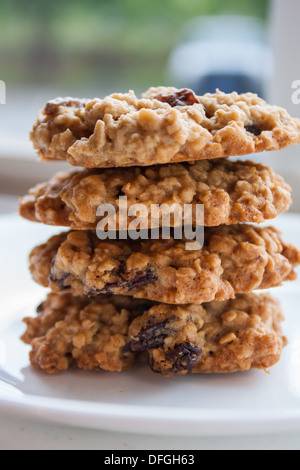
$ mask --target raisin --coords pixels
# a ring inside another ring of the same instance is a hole
[[[246,131],[250,133],[251,133],[256,136],[260,136],[262,132],[262,131],[259,127],[258,125],[248,125],[246,126],[245,127]]]
[[[70,288],[70,285],[66,285],[66,281],[70,276],[70,274],[64,274],[64,275],[60,281],[59,284],[59,288],[60,290],[64,290]]]
[[[156,282],[158,278],[157,277],[154,273],[151,268],[148,268],[145,272],[141,272],[137,273],[135,277],[131,280],[125,283],[129,293],[131,291],[136,287],[141,286]]]
[[[88,290],[85,290],[86,295],[89,297],[95,297],[101,294],[101,291],[98,289],[92,289]]]
[[[195,94],[192,90],[188,89],[183,89],[179,91],[172,94],[160,94],[154,97],[156,99],[162,102],[167,103],[172,107],[179,106],[191,106],[195,104],[199,104],[200,102]]]
[[[116,288],[120,287],[120,284],[116,282],[117,283],[109,283],[102,289],[91,289],[88,293],[89,296],[104,295],[109,295],[113,294],[113,290]]]
[[[187,371],[191,369],[195,364],[198,359],[202,354],[202,350],[197,346],[195,346],[187,342],[184,342],[175,347],[174,351],[166,355],[166,360],[172,362],[172,366],[171,371],[177,373],[183,371]]]
[[[113,290],[117,288],[123,288],[130,292],[137,287],[140,287],[152,283],[156,282],[158,278],[157,277],[154,272],[151,268],[147,268],[146,271],[141,271],[136,273],[132,279],[124,279],[124,275],[123,268],[120,268],[116,274],[116,276],[121,280],[113,283],[109,283],[100,291],[97,292],[100,294],[114,294]]]
[[[37,310],[36,310],[38,314],[42,313],[44,310],[45,306],[45,302],[41,303],[37,308]]]
[[[45,107],[45,114],[51,116],[55,116],[57,113],[59,105],[60,106],[81,108],[85,106],[81,101],[77,100],[67,100],[57,99],[48,102]]]
[[[160,348],[164,345],[164,341],[166,337],[176,333],[174,329],[167,326],[171,319],[152,325],[147,325],[143,328],[137,336],[135,340],[130,341],[130,345],[131,351],[136,352],[143,352],[149,350]]]
[[[64,274],[61,279],[57,279],[52,273],[49,277],[49,281],[52,282],[56,283],[58,282],[59,289],[61,290],[65,290],[71,287],[70,285],[66,285],[65,282],[71,275],[71,274],[67,273],[69,274]]]
[[[55,104],[50,102],[46,104],[45,109],[45,114],[49,116],[55,116],[57,112],[58,106]]]

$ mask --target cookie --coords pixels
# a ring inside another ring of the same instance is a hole
[[[194,373],[226,373],[247,370],[251,368],[267,369],[279,361],[286,338],[282,335],[281,324],[283,318],[279,304],[268,295],[257,296],[253,294],[240,296],[234,300],[221,303],[215,302],[201,306],[191,305],[173,306],[115,296],[90,299],[86,297],[73,297],[69,294],[50,294],[45,301],[38,309],[38,315],[34,318],[26,318],[27,330],[22,339],[31,346],[30,359],[33,366],[50,374],[62,372],[74,366],[90,371],[101,369],[118,372],[128,370],[139,360],[141,354],[147,354],[152,370],[166,376],[177,374],[183,375],[190,371]]]
[[[127,197],[128,209],[136,204],[143,204],[147,209],[148,215],[145,220],[152,229],[152,206],[167,204],[170,208],[176,203],[183,211],[185,204],[202,204],[204,208],[204,222],[206,226],[230,225],[240,223],[261,223],[266,220],[274,218],[281,213],[288,210],[291,204],[291,189],[280,176],[276,175],[271,168],[253,162],[232,162],[226,159],[200,161],[193,165],[179,164],[156,166],[148,168],[140,167],[117,169],[89,170],[57,175],[47,183],[36,186],[20,202],[20,215],[29,220],[55,226],[64,226],[79,230],[96,229],[100,219],[96,215],[99,205],[110,204],[115,210],[116,218],[112,221],[119,230],[119,212],[120,196]],[[127,216],[127,227],[135,217]],[[196,211],[193,210],[193,223],[196,223]],[[175,226],[175,219],[170,217],[171,225]],[[162,226],[162,216],[158,223]]]
[[[73,297],[69,294],[58,295],[50,294],[45,301],[37,309],[38,316],[34,318],[25,318],[24,321],[27,325],[27,330],[21,339],[27,344],[31,344],[30,360],[33,365],[50,374],[54,374],[66,370],[75,365],[81,369],[90,370],[100,369],[119,372],[130,369],[134,365],[135,356],[127,346],[128,327],[133,319],[153,306],[153,302],[149,302],[130,298],[116,296],[108,298],[104,296],[91,301],[86,297]]]
[[[226,94],[219,92],[197,97],[191,90],[159,87],[150,89],[139,99],[132,90],[126,94],[113,94],[102,99],[84,100],[61,98],[47,103],[38,118],[31,133],[31,139],[41,158],[45,160],[66,160],[74,166],[93,168],[141,166],[179,162],[193,162],[198,160],[247,155],[254,153],[281,149],[300,142],[300,120],[290,117],[286,110],[273,106],[251,93],[240,95],[236,93]]]
[[[257,289],[265,289],[281,285],[283,281],[294,280],[296,276],[294,269],[300,262],[300,252],[291,245],[285,244],[279,232],[273,228],[263,228],[247,225],[235,225],[206,229],[204,248],[197,251],[187,251],[185,242],[172,239],[166,240],[121,240],[100,241],[93,231],[78,231],[63,233],[50,239],[47,243],[34,249],[30,256],[31,272],[34,280],[43,286],[50,287],[55,292],[68,292],[78,296],[84,295],[93,296],[108,294],[126,295],[173,304],[199,304],[216,300],[221,301],[229,299],[240,293],[248,293]]]
[[[129,342],[130,348],[134,353],[148,352],[151,369],[165,376],[171,376],[175,374],[184,375],[188,372],[197,373],[228,373],[247,370],[251,368],[266,369],[277,363],[280,359],[283,348],[288,342],[282,334],[281,323],[284,319],[279,303],[274,300],[268,295],[259,295],[250,294],[239,296],[233,300],[222,302],[213,302],[199,306],[195,305],[181,306],[159,305],[135,319],[129,329]]]

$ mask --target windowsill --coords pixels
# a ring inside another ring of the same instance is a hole
[[[40,162],[37,156],[33,150],[31,144],[26,145],[19,141],[13,145],[8,145],[7,141],[4,145],[1,141],[0,152],[0,190],[2,194],[17,196],[21,196],[27,193],[28,189],[39,183],[49,180],[54,174],[66,171],[70,171],[71,167],[67,163],[61,162]]]
[[[11,138],[6,138],[1,135],[0,152],[0,159],[9,159],[28,160],[32,161],[36,159],[36,155],[34,151],[31,143],[28,138],[28,141],[24,140],[25,141],[19,140],[14,140]]]

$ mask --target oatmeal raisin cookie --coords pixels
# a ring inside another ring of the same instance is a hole
[[[69,294],[50,294],[37,310],[38,315],[33,318],[24,318],[27,328],[22,338],[24,342],[31,345],[30,359],[33,366],[52,375],[66,370],[73,366],[89,371],[101,369],[118,372],[127,370],[140,360],[141,355],[145,355],[153,371],[168,377],[177,374],[183,375],[189,372],[198,373],[226,373],[247,370],[251,368],[266,369],[277,363],[281,356],[282,350],[287,341],[282,334],[281,325],[283,318],[279,304],[268,295],[242,295],[233,300],[221,303],[214,302],[200,306],[192,305],[173,306],[118,296],[89,298],[85,297],[73,297]]]
[[[280,176],[276,175],[271,168],[253,162],[232,162],[226,159],[199,161],[193,165],[179,164],[156,166],[148,168],[140,167],[117,169],[89,170],[57,175],[47,183],[36,186],[20,202],[20,215],[29,220],[55,226],[64,226],[79,230],[96,229],[100,219],[97,215],[97,208],[101,205],[109,204],[113,206],[116,214],[111,221],[118,231],[120,227],[119,221],[120,213],[120,196],[126,197],[128,209],[136,204],[142,204],[147,208],[148,216],[145,221],[150,229],[154,220],[153,206],[166,204],[172,209],[176,204],[183,212],[185,204],[197,205],[201,203],[204,207],[204,222],[206,226],[230,225],[238,223],[261,223],[266,220],[274,218],[281,213],[288,210],[291,204],[291,189]],[[163,226],[162,212],[157,218],[156,226]],[[129,215],[125,222],[128,227],[135,217]],[[176,219],[171,216],[169,225],[176,226]],[[197,222],[194,209],[193,214],[193,224]],[[138,215],[142,218],[143,214]]]
[[[133,90],[125,94],[116,93],[102,99],[84,100],[69,98],[61,98],[47,103],[38,118],[31,133],[31,139],[41,158],[45,160],[66,160],[74,166],[93,168],[141,166],[179,162],[193,162],[198,160],[247,155],[264,151],[277,150],[300,142],[300,120],[292,118],[284,109],[270,105],[255,95],[250,93],[239,95],[235,92],[230,94],[219,92],[198,97],[190,90],[179,90],[172,88],[159,87],[148,90],[141,98],[137,98]]]
[[[281,285],[283,281],[294,280],[296,276],[294,269],[300,262],[300,253],[294,246],[285,244],[277,230],[271,227],[261,228],[249,225],[236,225],[206,229],[204,248],[196,251],[187,251],[185,241],[167,240],[123,240],[100,241],[94,231],[75,231],[61,234],[52,238],[45,244],[34,249],[30,255],[31,270],[34,280],[45,287],[51,287],[54,292],[70,292],[74,295],[96,296],[102,294],[126,295],[173,304],[199,304],[216,300],[220,301],[229,299],[240,293],[248,293],[257,289],[265,289]]]

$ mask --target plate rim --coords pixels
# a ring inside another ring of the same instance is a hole
[[[237,411],[233,409],[219,410],[191,409],[177,408],[174,416],[174,407],[168,408],[151,406],[147,408],[141,405],[108,404],[104,402],[89,402],[77,400],[70,400],[47,397],[38,397],[38,405],[35,395],[29,395],[12,399],[0,396],[0,412],[9,412],[18,416],[27,417],[40,421],[86,428],[116,432],[122,432],[161,435],[186,436],[221,436],[252,435],[279,434],[285,432],[300,431],[300,410],[277,409],[275,416],[273,410],[258,410],[255,414],[252,410]]]

